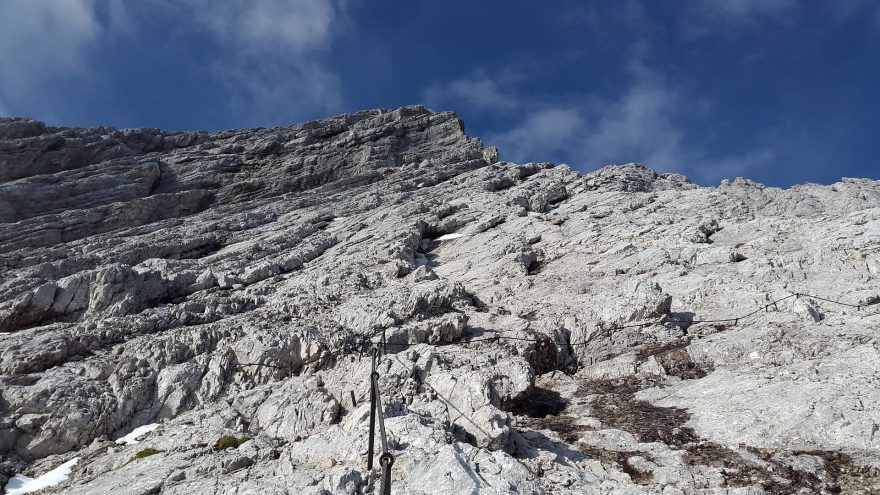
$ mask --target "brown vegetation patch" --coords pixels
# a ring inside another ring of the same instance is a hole
[[[847,493],[880,494],[880,474],[866,467],[856,465],[850,457],[843,453],[826,451],[796,451],[788,453],[793,456],[806,455],[818,457],[823,461],[824,469],[814,473],[795,469],[785,463],[779,451],[772,449],[746,448],[749,452],[760,458],[763,464],[747,460],[731,449],[712,442],[702,442],[698,444],[685,446],[686,450],[683,459],[687,464],[711,466],[721,469],[728,487],[759,486],[771,494],[807,493],[812,494],[838,494]]]
[[[636,399],[634,395],[637,391],[657,384],[652,381],[627,378],[627,379],[590,381],[582,383],[576,394],[583,396],[592,396],[593,415],[606,427],[630,432],[642,442],[662,442],[675,449],[683,450],[683,461],[688,464],[719,468],[729,487],[760,486],[770,494],[808,493],[825,494],[851,493],[880,494],[880,473],[866,467],[855,465],[850,457],[842,453],[825,451],[791,452],[790,455],[814,455],[824,460],[824,472],[815,473],[797,470],[782,461],[781,452],[771,449],[749,448],[750,452],[760,458],[763,463],[744,458],[736,451],[719,444],[700,439],[692,429],[683,425],[690,419],[690,415],[684,408],[660,407]],[[635,453],[599,453],[582,446],[584,452],[616,463],[637,482],[649,480],[644,473],[631,473],[632,467],[624,461]],[[676,350],[672,348],[662,351],[666,353]]]
[[[880,471],[854,463],[852,458],[843,453],[824,451],[782,451],[744,447],[748,452],[758,458],[744,457],[734,449],[699,438],[694,430],[683,425],[690,419],[690,414],[682,408],[656,406],[634,398],[637,391],[660,384],[658,379],[629,378],[583,381],[574,395],[589,398],[593,416],[606,428],[619,429],[631,433],[641,442],[660,442],[682,451],[682,460],[688,465],[714,467],[720,471],[728,487],[760,486],[769,494],[838,494],[855,493],[869,495],[880,494]],[[533,429],[554,431],[566,443],[576,445],[582,432],[589,428],[578,423],[577,418],[564,414],[568,401],[553,390],[537,388],[530,396],[510,411],[518,415],[520,425]],[[629,475],[634,483],[651,484],[653,474],[630,463],[631,457],[638,456],[654,462],[650,456],[642,452],[606,450],[579,444],[579,450],[605,464],[614,465]],[[786,457],[812,455],[822,459],[824,466],[814,472],[797,470],[786,461]],[[665,347],[647,355],[663,355],[664,365],[674,369],[676,351],[684,349],[680,344]]]
[[[682,426],[691,416],[685,409],[655,406],[646,401],[638,400],[634,396],[637,391],[655,385],[653,381],[628,378],[611,380],[599,380],[584,382],[578,387],[577,396],[593,396],[591,403],[593,414],[605,427],[623,430],[631,433],[641,442],[661,442],[671,445],[680,445],[698,440],[693,430]]]
[[[552,416],[544,418],[539,418],[521,417],[519,420],[520,425],[535,430],[549,430],[554,432],[565,442],[569,444],[574,444],[578,441],[580,432],[585,428],[581,425],[578,425],[573,417],[566,415]]]
[[[880,495],[880,468],[856,464],[850,456],[839,452],[821,451],[803,451],[796,454],[813,455],[820,457],[824,460],[826,472],[833,482],[832,489],[829,493],[861,493],[867,495]]]

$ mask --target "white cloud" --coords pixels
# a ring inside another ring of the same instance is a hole
[[[740,22],[748,22],[756,17],[765,16],[772,16],[791,13],[798,8],[798,0],[701,0],[693,3],[695,10],[707,19],[714,19],[719,21]]]
[[[831,20],[837,23],[842,23],[854,18],[859,18],[863,17],[869,20],[875,28],[880,28],[880,4],[874,0],[838,0],[834,2],[823,3],[821,5],[827,13]]]
[[[347,21],[345,0],[229,0],[221,2],[210,0],[153,0],[161,5],[166,15],[175,15],[190,19],[222,47],[222,56],[210,62],[211,75],[227,91],[227,111],[239,125],[280,125],[293,123],[317,112],[324,114],[338,111],[342,108],[341,82],[337,74],[327,67],[324,56],[339,33],[343,32]]]
[[[334,30],[344,11],[345,3],[331,0],[226,0],[219,2],[212,0],[184,0],[183,4],[190,8],[194,20],[212,32],[216,38],[242,49],[258,51],[283,50],[289,54],[322,48],[334,36]]]
[[[719,35],[725,36],[738,34],[747,28],[757,26],[760,21],[771,20],[783,24],[793,22],[800,13],[800,7],[797,0],[696,0],[686,4],[687,7],[681,15],[681,25],[683,37],[691,39]]]
[[[226,90],[227,96],[222,111],[230,121],[250,125],[290,123],[318,112],[338,111],[342,101],[339,77],[327,67],[324,57],[333,41],[342,31],[346,20],[347,0],[144,0],[22,0],[0,2],[0,104],[6,103],[3,113],[13,111],[53,121],[60,102],[54,88],[60,78],[99,78],[101,71],[113,69],[98,64],[96,53],[102,43],[112,42],[118,36],[145,36],[146,21],[159,20],[173,36],[183,32],[205,36],[218,47],[211,59],[203,61],[215,83]]]
[[[503,159],[519,163],[554,160],[568,161],[577,170],[588,171],[611,163],[641,162],[660,172],[678,171],[702,183],[715,183],[722,178],[746,174],[755,168],[768,165],[775,157],[769,148],[754,149],[746,153],[726,156],[714,155],[686,132],[690,125],[708,117],[707,104],[688,95],[684,88],[672,84],[643,62],[651,53],[641,44],[637,42],[629,47],[630,57],[625,66],[630,76],[630,84],[612,98],[598,100],[590,95],[577,95],[564,104],[528,97],[515,91],[512,84],[500,85],[481,74],[457,80],[443,86],[433,86],[424,93],[440,101],[448,101],[461,106],[452,108],[464,111],[504,112],[512,126],[491,131],[484,136],[487,144],[498,146]]]
[[[60,75],[85,74],[89,68],[85,51],[99,41],[102,29],[96,17],[92,0],[30,0],[26,1],[10,1],[0,3],[0,98],[8,102],[30,97],[43,86],[46,81]],[[19,112],[25,109],[15,108]]]
[[[594,127],[590,131],[584,142],[584,156],[594,163],[620,163],[633,161],[647,163],[660,170],[670,170],[682,165],[685,158],[681,146],[682,132],[675,121],[681,104],[680,96],[671,88],[656,84],[638,82],[617,100],[610,103],[603,108]]]
[[[555,105],[541,105],[520,117],[520,123],[513,128],[488,135],[487,142],[499,146],[502,156],[513,161],[542,161],[561,154],[571,160],[576,167],[596,167],[612,163],[643,162],[661,171],[680,169],[690,160],[681,143],[685,137],[678,121],[681,116],[681,96],[671,88],[652,82],[638,80],[619,97],[607,101],[586,103],[586,98],[579,103],[564,107]]]
[[[704,109],[700,103],[688,98],[683,90],[668,84],[652,74],[647,74],[638,80],[617,99],[603,106],[594,126],[586,130],[583,148],[579,152],[585,164],[595,167],[613,163],[641,162],[660,172],[680,172],[701,183],[716,183],[722,178],[746,175],[749,171],[773,161],[774,154],[770,149],[762,148],[739,154],[723,156],[713,156],[710,151],[688,136],[686,131],[688,122],[703,116]]]
[[[472,107],[490,110],[510,110],[519,106],[519,102],[507,94],[502,90],[498,81],[491,79],[480,71],[471,76],[455,80],[445,85],[433,85],[423,92],[426,104],[433,108],[441,108],[445,105],[461,103]]]
[[[228,95],[227,112],[237,115],[236,122],[243,126],[287,125],[303,119],[301,115],[318,112],[323,115],[337,111],[341,108],[341,82],[338,76],[318,63],[307,60],[277,60],[274,65],[250,63],[246,60],[239,60],[232,63],[217,63],[211,72],[214,77],[221,82]]]
[[[536,110],[524,117],[521,123],[513,128],[502,132],[489,135],[487,141],[491,144],[498,146],[504,159],[521,162],[534,161],[546,161],[552,153],[571,147],[578,138],[583,136],[585,129],[585,124],[582,118],[576,110],[550,107]]]
[[[641,61],[649,54],[647,48],[637,41],[629,47],[630,57],[626,65],[627,72],[631,75],[631,85],[613,99],[598,101],[585,95],[565,105],[538,101],[499,90],[497,85],[488,85],[485,78],[457,80],[444,87],[446,95],[458,96],[457,103],[484,110],[495,110],[500,105],[488,105],[486,101],[503,103],[503,108],[519,110],[518,117],[519,123],[512,128],[489,134],[486,141],[499,146],[503,158],[515,161],[542,161],[554,156],[566,156],[576,166],[601,166],[609,163],[644,162],[660,170],[680,168],[688,158],[682,147],[683,135],[680,122],[683,112],[683,97]],[[490,96],[480,100],[467,97],[484,93]],[[480,89],[466,92],[462,89]],[[451,91],[456,87],[463,91]]]
[[[687,38],[696,38],[705,36],[741,34],[745,28],[761,26],[766,27],[766,20],[785,25],[791,25],[810,12],[823,18],[833,24],[840,24],[856,18],[868,18],[875,26],[880,25],[880,4],[874,0],[837,0],[833,2],[820,2],[814,5],[796,0],[694,0],[685,4],[686,8],[682,15],[683,35]]]

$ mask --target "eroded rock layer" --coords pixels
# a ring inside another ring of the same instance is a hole
[[[393,464],[394,493],[582,493],[649,494],[878,493],[880,487],[880,182],[858,179],[779,190],[741,179],[708,188],[637,165],[611,166],[584,176],[564,166],[499,162],[497,151],[466,135],[456,115],[406,107],[394,111],[372,110],[289,127],[208,133],[56,128],[25,119],[0,119],[0,484],[19,473],[33,478],[76,458],[69,479],[46,492],[140,494],[234,494],[377,493],[378,481],[366,468],[370,360],[363,343],[384,333],[390,352],[379,361],[380,384]]]

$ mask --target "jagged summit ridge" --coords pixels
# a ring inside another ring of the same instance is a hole
[[[122,227],[132,227],[160,219],[191,215],[212,205],[223,206],[310,190],[332,182],[338,190],[354,184],[375,182],[394,170],[422,167],[428,181],[475,166],[483,157],[481,142],[464,135],[460,121],[451,113],[432,113],[421,107],[406,107],[392,112],[380,110],[361,112],[284,128],[231,131],[216,133],[167,133],[153,129],[118,130],[106,129],[54,129],[33,121],[13,121],[0,126],[12,126],[11,135],[22,137],[4,144],[0,181],[0,220],[19,225],[0,239],[3,250],[51,245]],[[43,216],[55,213],[58,225],[48,231]],[[432,167],[431,155],[444,156],[444,168]]]
[[[397,493],[646,493],[836,493],[878,486],[878,339],[880,183],[863,179],[777,190],[741,179],[708,189],[637,164],[607,167],[585,175],[548,163],[518,165],[498,160],[498,151],[467,135],[457,116],[414,106],[393,110],[370,110],[283,128],[205,132],[53,128],[25,118],[0,120],[0,484],[18,472],[33,478],[76,458],[69,480],[53,489],[65,493],[367,493],[378,489],[365,467],[369,360],[358,358],[363,339],[384,333],[393,351],[379,366]],[[153,424],[138,444],[128,444],[133,430]],[[813,294],[857,305],[840,306],[796,293]],[[735,318],[782,298],[780,302],[740,322]]]

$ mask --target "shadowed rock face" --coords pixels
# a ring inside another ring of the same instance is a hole
[[[78,456],[69,481],[54,488],[63,493],[363,493],[375,488],[365,465],[370,361],[359,353],[364,340],[385,334],[389,352],[378,365],[397,493],[407,493],[860,493],[878,491],[880,310],[880,182],[859,179],[780,190],[740,179],[712,188],[698,187],[678,174],[660,174],[639,165],[610,166],[584,176],[559,165],[499,163],[497,151],[466,135],[457,116],[414,107],[349,114],[285,128],[215,132],[53,128],[28,119],[0,119],[0,484],[17,472],[34,477]],[[805,296],[788,298],[740,321],[706,322],[744,315],[795,292],[858,304],[856,309]],[[137,446],[113,443],[135,427],[159,423]],[[237,448],[214,449],[220,437],[234,437]]]

